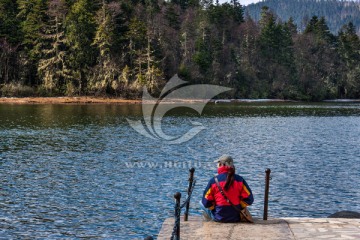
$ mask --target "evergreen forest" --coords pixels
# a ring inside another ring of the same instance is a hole
[[[238,0],[222,3],[205,0],[63,0],[0,0],[0,96],[108,96],[128,98],[140,98],[144,85],[153,96],[160,93],[163,86],[174,74],[191,83],[214,84],[234,88],[220,97],[226,98],[274,98],[313,101],[338,98],[360,98],[360,42],[356,24],[350,21],[343,24],[337,33],[332,33],[324,16],[310,16],[301,32],[293,18],[281,19],[267,5],[259,9],[259,21],[254,20],[245,10]]]
[[[350,22],[351,22],[356,26],[356,30],[359,35],[360,31],[360,0],[266,0],[253,4],[247,5],[245,9],[245,14],[249,14],[255,21],[259,21],[261,17],[261,8],[265,6],[269,7],[279,18],[285,21],[291,17],[297,25],[299,31],[304,31],[308,22],[312,16],[323,16],[325,19],[330,30],[333,34],[337,34],[341,30],[342,26]]]

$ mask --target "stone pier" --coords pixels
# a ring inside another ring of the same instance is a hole
[[[285,218],[264,220],[256,219],[254,224],[242,223],[219,223],[211,221],[203,221],[201,216],[189,216],[189,220],[185,223],[181,217],[181,239],[187,240],[188,239],[201,240],[224,239],[234,240],[237,239],[272,239],[276,240],[285,239],[333,239],[360,239],[360,219],[332,218]],[[173,229],[174,219],[170,218],[165,220],[157,239],[161,240],[170,238]]]

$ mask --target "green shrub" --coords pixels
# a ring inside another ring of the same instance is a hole
[[[33,96],[35,95],[35,91],[34,88],[18,83],[11,83],[9,84],[5,84],[0,87],[0,95],[3,97],[26,97]]]

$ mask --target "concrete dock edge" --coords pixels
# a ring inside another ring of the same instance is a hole
[[[332,218],[284,218],[270,219],[266,221],[259,219],[255,219],[255,224],[241,223],[219,223],[211,221],[203,221],[201,216],[190,216],[187,222],[181,221],[181,239],[192,239],[197,240],[204,239],[255,239],[277,239],[275,240],[287,239],[360,239],[360,219]],[[174,222],[174,218],[169,218],[164,221],[157,239],[161,240],[170,238],[172,231]]]

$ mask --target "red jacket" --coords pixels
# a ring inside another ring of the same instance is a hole
[[[236,222],[240,221],[239,212],[230,205],[225,199],[222,195],[217,186],[214,177],[210,179],[210,180],[205,190],[203,195],[202,202],[205,207],[210,209],[214,215],[216,221],[225,222]],[[250,188],[244,179],[240,176],[236,174],[234,176],[234,181],[230,188],[226,191],[224,187],[226,182],[228,167],[222,167],[217,170],[219,174],[217,177],[220,185],[223,189],[225,194],[230,200],[233,204],[239,208],[243,208],[252,204],[254,200],[253,195]]]

